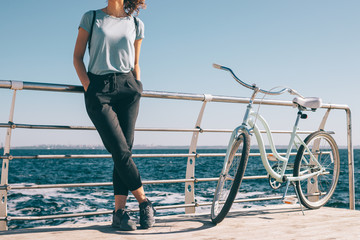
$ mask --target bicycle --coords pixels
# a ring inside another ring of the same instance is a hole
[[[217,184],[211,209],[211,221],[216,224],[221,222],[225,218],[233,203],[241,184],[249,157],[250,147],[250,135],[254,134],[257,141],[263,165],[268,173],[270,186],[274,189],[280,188],[281,184],[286,182],[286,189],[283,198],[286,196],[289,184],[292,183],[295,187],[296,195],[302,205],[310,209],[314,209],[319,208],[328,202],[332,195],[336,187],[339,175],[339,152],[337,144],[332,136],[333,132],[327,132],[323,130],[313,132],[303,140],[297,135],[298,120],[308,118],[302,111],[316,111],[316,109],[321,107],[322,102],[320,98],[306,98],[302,96],[294,90],[289,88],[284,88],[278,91],[268,91],[258,88],[255,84],[249,85],[238,78],[230,68],[214,64],[213,67],[222,70],[228,71],[238,83],[247,88],[254,90],[247,106],[242,124],[234,129],[230,138],[226,153],[223,167]],[[291,135],[285,157],[281,156],[275,148],[273,138],[269,126],[264,118],[260,115],[252,110],[255,97],[258,93],[262,93],[266,95],[279,95],[287,92],[295,96],[293,103],[298,109],[296,120]],[[267,155],[263,139],[256,123],[258,119],[261,123],[265,130],[270,146],[272,154]],[[297,151],[293,167],[293,173],[288,173],[291,168],[288,162],[294,145]],[[276,161],[275,165],[271,166],[270,161]]]

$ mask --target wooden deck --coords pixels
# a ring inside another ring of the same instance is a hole
[[[68,225],[30,229],[14,230],[0,233],[0,240],[60,240],[95,239],[99,240],[126,239],[236,239],[312,239],[360,239],[360,211],[349,210],[345,209],[323,208],[316,210],[306,210],[304,217],[297,205],[277,205],[252,209],[254,208],[231,212],[223,222],[215,226],[211,222],[208,214],[194,215],[181,215],[161,217],[156,218],[157,222],[152,229],[144,230],[138,230],[131,232],[124,232],[111,228],[109,222]]]

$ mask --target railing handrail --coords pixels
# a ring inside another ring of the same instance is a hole
[[[7,80],[0,80],[0,88],[13,89],[13,82],[19,83],[20,82],[22,83],[22,88],[18,90],[22,90],[54,91],[67,92],[80,93],[84,93],[83,87],[79,85],[71,85],[59,84],[47,83],[19,81]],[[182,93],[161,91],[144,90],[141,97],[156,98],[161,98],[185,100],[204,101],[207,94]],[[250,98],[237,97],[233,96],[210,95],[210,101],[215,102],[242,103],[248,103]],[[293,106],[292,101],[280,100],[254,99],[254,104],[272,105],[285,106]],[[329,109],[339,109],[350,110],[349,105],[339,104],[331,104],[323,103],[321,108]]]

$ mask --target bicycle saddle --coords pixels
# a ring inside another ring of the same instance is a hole
[[[316,109],[321,107],[322,103],[322,102],[321,98],[315,97],[309,97],[303,98],[299,97],[295,97],[292,102],[306,108]]]

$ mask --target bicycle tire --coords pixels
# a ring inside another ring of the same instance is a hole
[[[213,223],[218,224],[225,218],[231,207],[241,184],[243,178],[247,163],[249,155],[250,147],[250,135],[246,132],[242,132],[236,139],[232,145],[227,163],[225,162],[227,165],[226,169],[224,167],[220,175],[214,197],[211,209],[211,219]],[[235,154],[241,152],[241,156]]]
[[[340,167],[339,152],[338,147],[334,139],[330,134],[323,131],[316,131],[308,136],[304,141],[305,143],[321,165],[326,168],[326,173],[307,179],[300,181],[296,181],[296,188],[298,192],[301,203],[306,207],[310,209],[316,209],[321,207],[327,203],[335,191],[339,176]],[[318,166],[310,162],[308,154],[304,154],[306,148],[302,145],[299,149],[296,156],[294,167],[293,176],[295,177],[299,176],[303,173],[307,173],[317,171],[319,170]]]

